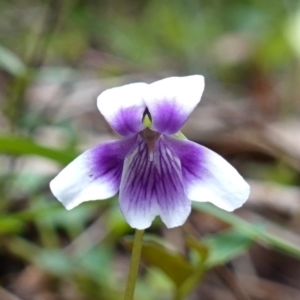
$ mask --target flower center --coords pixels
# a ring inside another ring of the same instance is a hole
[[[151,127],[152,123],[152,118],[150,113],[148,109],[147,107],[143,114],[143,123],[145,127]]]
[[[143,138],[145,141],[147,145],[149,156],[149,160],[152,161],[153,161],[154,157],[155,141],[156,142],[160,136],[160,133],[154,131],[147,127],[139,133]]]

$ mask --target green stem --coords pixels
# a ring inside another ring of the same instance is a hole
[[[124,300],[133,300],[134,293],[138,272],[138,270],[141,253],[144,230],[140,230],[136,229],[133,244],[131,261],[127,284],[125,292]]]

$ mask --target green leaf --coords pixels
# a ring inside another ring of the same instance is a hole
[[[209,256],[209,252],[210,250],[206,245],[201,243],[193,237],[192,236],[188,236],[186,240],[186,242],[187,246],[194,249],[197,253],[200,258],[200,261],[198,260],[194,267],[193,271],[186,279],[182,284],[181,286],[177,288],[176,292],[175,297],[174,299],[179,300],[183,299],[194,290],[194,289],[199,283],[203,277],[205,273],[205,262]]]
[[[213,235],[209,237],[202,239],[201,243],[205,244],[210,249],[208,258],[205,262],[206,268],[211,268],[217,265],[223,264],[231,260],[242,253],[249,248],[249,246],[253,243],[253,239],[235,230],[230,230],[225,232],[218,234]]]
[[[217,265],[222,264],[230,260],[238,255],[247,249],[252,243],[252,239],[240,233],[235,230],[230,230],[220,234],[216,234],[205,238],[200,241],[190,236],[188,237],[186,242],[188,247],[195,250],[200,258],[196,263],[194,272],[190,276],[186,278],[185,282],[177,289],[175,299],[178,300],[184,299],[199,283],[203,277],[207,269],[209,269]]]
[[[193,249],[196,250],[197,253],[201,260],[201,264],[205,262],[207,259],[209,255],[210,248],[205,244],[199,241],[195,238],[191,236],[188,236],[186,240],[186,243],[188,247]]]
[[[78,154],[68,149],[66,150],[59,150],[40,145],[28,138],[23,137],[5,136],[0,136],[0,152],[13,155],[36,155],[51,159],[63,164],[66,164],[73,160]]]
[[[157,241],[149,240],[148,241],[144,240],[143,242],[141,255],[144,260],[148,264],[157,268],[161,270],[173,281],[178,289],[194,271],[194,267],[180,254],[172,250],[165,247]],[[133,241],[131,238],[127,238],[123,240],[125,245],[128,249],[131,249]]]

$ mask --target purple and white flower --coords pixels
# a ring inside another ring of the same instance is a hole
[[[183,77],[171,77],[150,84],[142,83],[134,83],[106,90],[99,95],[97,104],[100,111],[111,126],[123,138],[98,145],[80,155],[56,176],[50,183],[50,187],[54,195],[67,209],[71,209],[83,202],[93,200],[107,199],[119,193],[119,201],[121,210],[125,218],[131,227],[139,229],[144,229],[150,226],[154,218],[159,215],[168,228],[179,226],[185,222],[191,211],[191,200],[205,202],[210,202],[224,210],[231,211],[239,207],[247,200],[249,193],[249,186],[234,168],[220,156],[207,148],[183,138],[179,131],[200,100],[204,89],[204,77],[199,75]]]

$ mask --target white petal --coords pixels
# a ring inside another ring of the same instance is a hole
[[[115,195],[118,191],[120,184],[124,158],[130,150],[135,142],[135,137],[133,138],[110,142],[99,145],[83,153],[62,170],[50,183],[50,188],[55,197],[68,209],[71,209],[83,202],[93,200],[107,199]]]
[[[145,101],[152,119],[152,124],[151,129],[158,132],[168,134],[173,134],[177,133],[186,121],[191,113],[199,102],[201,98],[204,88],[204,77],[200,75],[192,75],[194,76],[180,77],[171,77],[153,83],[149,85],[149,92]]]
[[[147,94],[148,86],[146,83],[135,83],[109,89],[100,94],[97,99],[97,104],[98,108],[112,128],[119,134],[124,137],[131,136],[139,132],[144,129],[143,120],[143,114],[146,108],[144,101],[144,96]]]
[[[168,145],[176,154],[180,158],[181,162],[184,181],[187,197],[192,200],[204,202],[210,202],[224,210],[231,211],[243,205],[248,198],[250,190],[249,186],[236,169],[218,154],[202,146],[190,141],[177,139],[168,137]]]

